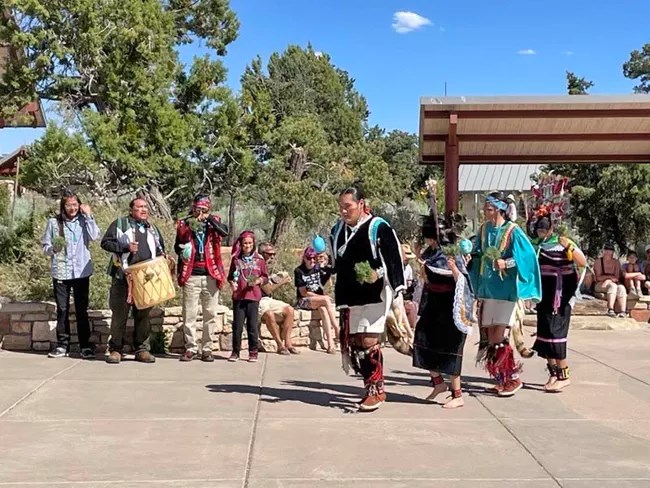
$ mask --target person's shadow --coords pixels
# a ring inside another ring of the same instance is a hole
[[[322,407],[339,409],[347,413],[355,412],[363,392],[361,387],[337,384],[324,383],[313,381],[287,380],[282,383],[292,388],[283,388],[238,384],[214,384],[205,386],[213,393],[239,393],[255,395],[260,397],[260,401],[268,403],[291,402],[297,402]],[[391,403],[426,404],[426,400],[395,392],[387,391],[387,401]]]

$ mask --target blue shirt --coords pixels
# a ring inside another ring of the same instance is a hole
[[[54,240],[59,235],[59,221],[55,218],[50,218],[47,223],[42,242],[44,253],[51,257],[51,276],[56,280],[68,280],[89,277],[93,272],[93,267],[89,247],[90,242],[99,238],[100,231],[93,217],[78,215],[71,220],[63,219],[62,224],[63,233],[65,240],[65,248],[56,253],[53,246]]]

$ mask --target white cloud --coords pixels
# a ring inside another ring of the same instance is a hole
[[[314,54],[317,58],[319,58],[323,56],[323,53],[320,51],[315,51]]]
[[[401,34],[410,32],[431,24],[432,24],[430,20],[416,13],[407,11],[399,11],[394,13],[393,19],[394,19],[392,26],[396,32]]]
[[[532,49],[523,49],[516,52],[520,55],[535,55],[536,53],[536,51]]]
[[[570,51],[564,51],[564,53],[566,56],[570,56],[574,55],[574,52],[569,50]]]

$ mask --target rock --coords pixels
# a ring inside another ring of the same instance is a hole
[[[163,324],[166,325],[174,325],[178,323],[182,319],[178,316],[165,316],[163,319]]]
[[[225,351],[232,351],[232,333],[227,333],[229,334],[221,334],[219,342],[220,346],[220,350]]]
[[[45,351],[49,351],[51,346],[50,342],[48,341],[46,342],[32,342],[31,349],[35,351],[41,351],[39,352]]]
[[[27,314],[23,315],[22,320],[25,321],[46,321],[51,319],[50,315],[45,313],[39,313],[37,314]]]
[[[162,317],[156,317],[154,318],[150,318],[150,323],[152,326],[157,325],[163,325],[164,323],[164,321]]]
[[[153,308],[150,313],[150,317],[154,318],[163,317],[164,313],[165,313],[164,309],[156,307],[157,308]]]
[[[94,328],[101,327],[110,327],[111,322],[110,318],[108,319],[96,319],[92,320],[92,324]]]
[[[12,332],[15,334],[31,334],[32,322],[18,321],[20,322],[13,322],[11,328]]]
[[[2,304],[0,310],[4,313],[33,313],[44,312],[49,311],[53,304],[46,302],[14,302]]]
[[[297,347],[303,347],[308,346],[310,341],[308,337],[299,337],[297,338],[292,340],[293,345]]]
[[[56,321],[52,321],[44,322],[34,322],[32,330],[32,339],[34,342],[47,341],[56,341]]]
[[[587,316],[600,316],[604,315],[607,311],[607,305],[605,301],[597,299],[587,300],[584,299],[576,301],[572,314],[574,316],[582,315]]]
[[[182,316],[182,307],[178,306],[174,306],[176,307],[171,307],[165,308],[165,312],[164,313],[165,317],[173,316],[180,317]]]
[[[112,312],[109,310],[89,310],[88,314],[89,318],[94,319],[107,319],[110,323],[110,319],[112,316]]]
[[[12,317],[8,314],[0,314],[0,336],[10,333],[11,329],[11,321],[10,317]]]
[[[302,326],[296,329],[300,330],[299,331],[299,336],[302,337],[308,337],[309,335],[310,328],[307,326]]]
[[[8,350],[14,350],[19,351],[30,350],[32,342],[30,335],[4,335],[2,342],[2,348]]]
[[[276,342],[274,340],[270,340],[266,339],[268,340],[263,340],[262,339],[261,344],[266,352],[269,353],[276,353],[278,349]]]
[[[98,345],[101,341],[100,342],[101,335],[96,333],[92,333],[90,336],[89,341],[94,344]]]
[[[103,325],[99,326],[94,326],[93,329],[96,332],[103,334],[110,334],[110,327]]]

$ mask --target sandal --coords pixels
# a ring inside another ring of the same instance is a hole
[[[296,348],[292,346],[292,347],[287,348],[286,351],[287,349],[289,353],[295,355],[299,355],[300,353],[300,351],[296,349]]]
[[[326,352],[329,354],[336,354],[337,352],[336,347],[334,346],[330,347],[329,347]]]
[[[290,355],[290,351],[285,347],[284,347],[277,349],[277,354],[282,355]]]

